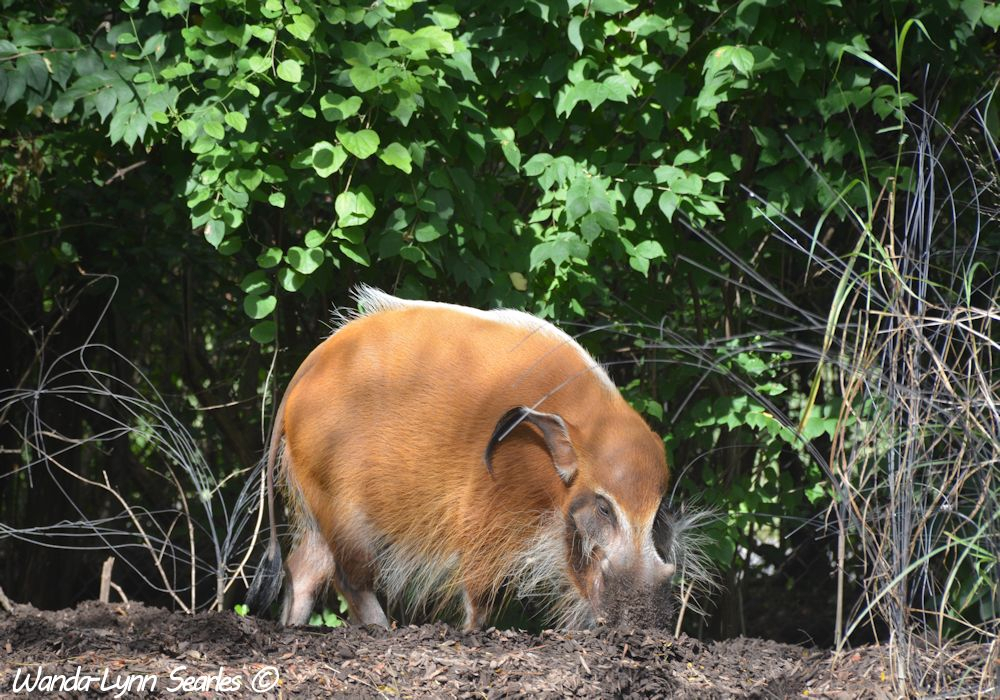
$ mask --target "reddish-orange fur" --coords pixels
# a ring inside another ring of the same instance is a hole
[[[483,623],[505,582],[527,566],[526,551],[547,546],[536,541],[544,524],[561,533],[568,506],[604,493],[625,520],[613,547],[617,558],[606,566],[621,566],[640,579],[659,583],[673,568],[649,557],[647,538],[669,478],[662,443],[582,350],[541,320],[536,329],[446,305],[396,305],[395,301],[345,324],[310,354],[294,377],[283,400],[272,440],[277,443],[284,433],[284,465],[301,537],[288,565],[292,581],[284,615],[286,622],[301,623],[319,584],[330,577],[360,621],[381,623],[371,591],[382,581],[398,592],[404,586],[383,568],[400,567],[398,576],[429,577],[414,603],[425,606],[465,597],[467,626]],[[490,475],[484,463],[484,450],[500,416],[520,405],[564,419],[578,468],[567,485],[557,472],[542,433],[525,421],[496,447]],[[590,553],[595,562],[563,566],[569,593],[588,603],[595,616],[601,557]],[[566,530],[567,549],[574,535]],[[590,528],[603,533],[603,522]]]

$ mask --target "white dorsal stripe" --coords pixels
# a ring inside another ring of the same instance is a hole
[[[380,312],[414,307],[447,309],[483,319],[519,328],[523,328],[543,334],[569,346],[574,349],[592,370],[595,377],[608,388],[617,393],[617,388],[601,365],[581,346],[571,336],[552,324],[526,312],[510,309],[495,309],[486,311],[450,303],[401,299],[376,288],[361,284],[352,289],[351,296],[359,304],[361,311],[338,314],[341,326],[355,318],[376,314]]]

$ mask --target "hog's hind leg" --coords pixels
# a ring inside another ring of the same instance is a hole
[[[347,603],[352,621],[362,625],[376,625],[388,628],[389,624],[387,617],[374,591],[373,557],[367,554],[348,557],[337,556],[335,583],[338,591]]]
[[[286,587],[281,619],[284,625],[305,625],[311,617],[317,596],[326,586],[334,575],[335,566],[333,555],[324,539],[316,530],[308,529],[302,535],[289,556],[287,565],[289,577]]]

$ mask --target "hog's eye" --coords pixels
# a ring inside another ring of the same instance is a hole
[[[612,509],[610,503],[604,498],[599,495],[596,499],[597,510],[605,518],[611,519],[612,515]]]

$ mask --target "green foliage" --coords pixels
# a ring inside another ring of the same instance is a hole
[[[336,612],[324,607],[322,613],[316,613],[311,616],[308,623],[311,626],[322,626],[332,628],[342,627],[345,623],[348,611],[348,607],[346,602],[343,598],[338,596],[338,611]]]
[[[834,189],[848,180],[842,164],[858,144],[845,122],[830,121],[850,107],[875,126],[896,117],[896,85],[882,82],[859,57],[871,56],[870,36],[882,18],[870,10],[851,20],[833,3],[814,4],[802,11],[767,1],[743,2],[736,9],[681,2],[653,13],[630,3],[502,3],[484,14],[469,7],[405,2],[322,4],[310,2],[124,2],[113,22],[85,42],[84,11],[63,9],[54,19],[7,2],[14,16],[0,45],[0,97],[9,111],[105,130],[108,142],[132,148],[180,148],[188,155],[164,174],[182,185],[192,227],[224,255],[248,246],[264,251],[260,269],[283,293],[313,293],[336,278],[319,272],[355,265],[397,267],[405,288],[422,296],[435,281],[465,287],[473,298],[524,306],[532,295],[540,312],[561,317],[607,301],[606,291],[642,291],[651,272],[660,280],[687,245],[676,215],[696,226],[715,226],[750,244],[763,226],[729,182],[751,179],[764,197],[784,211],[799,212],[828,195],[808,173],[807,160],[821,160]],[[976,25],[995,23],[994,8],[975,13],[940,1],[922,11],[934,41],[972,43]],[[293,235],[276,265],[250,222],[283,215]],[[253,321],[274,315],[279,306],[251,291],[243,309]],[[326,232],[311,245],[297,238],[311,230]],[[933,45],[921,35],[914,60]],[[512,285],[511,276],[528,281],[523,291]],[[794,30],[802,22],[823,32]],[[635,272],[618,278],[624,262]]]

